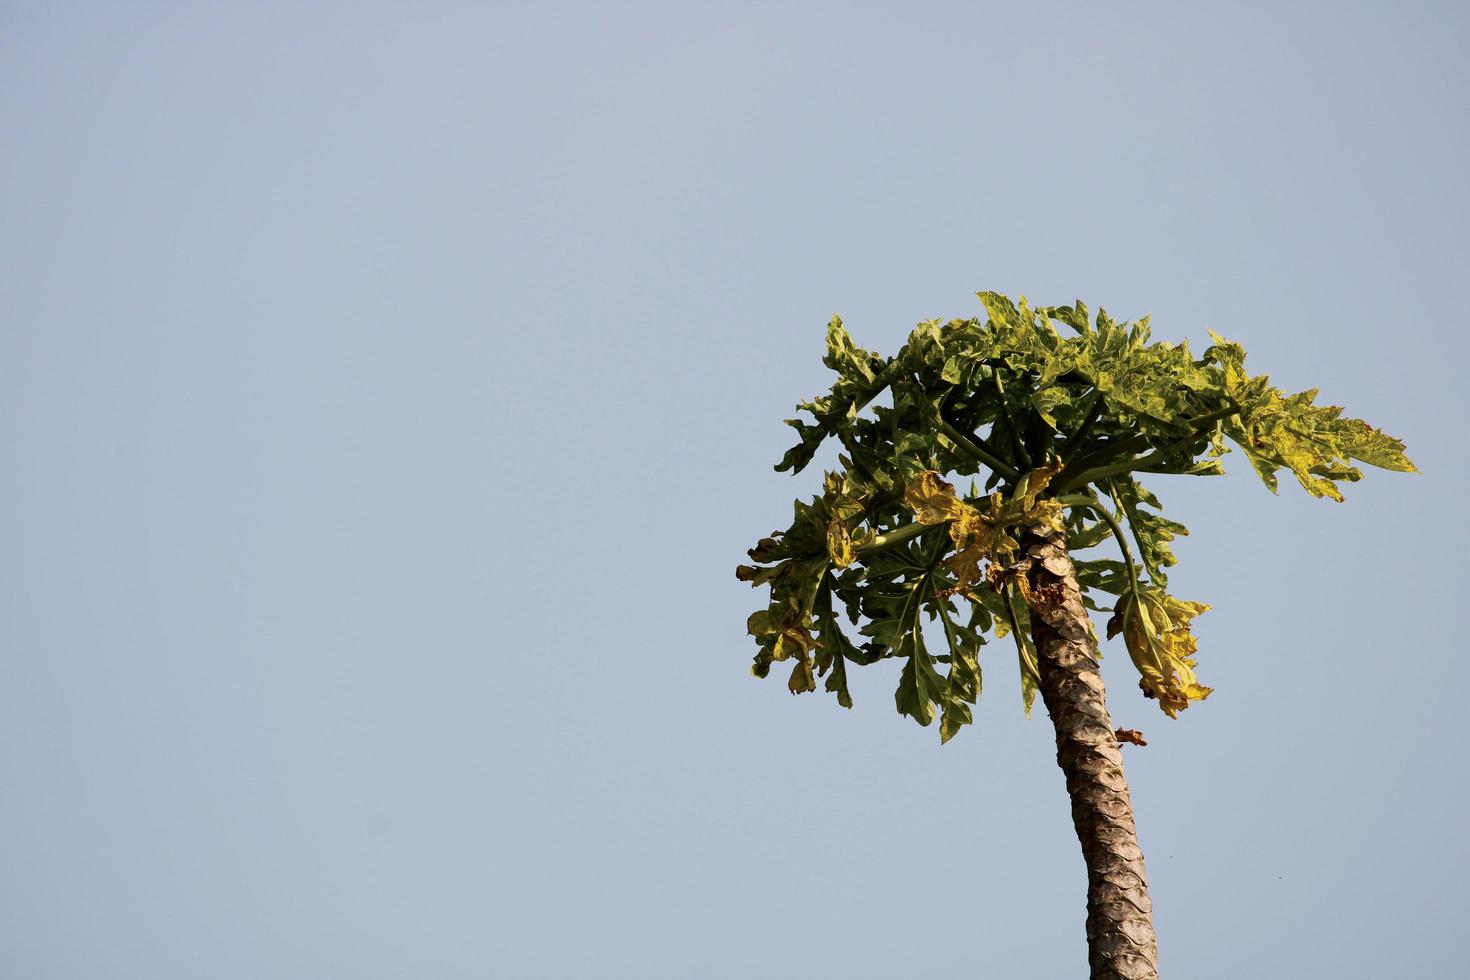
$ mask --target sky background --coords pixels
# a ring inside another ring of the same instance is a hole
[[[751,678],[745,616],[763,602],[732,570],[821,478],[774,473],[795,402],[827,388],[822,327],[839,311],[859,344],[892,354],[918,320],[977,314],[979,288],[1153,318],[1156,337],[1203,342],[1207,326],[1246,345],[1252,367],[1405,438],[1422,476],[1370,472],[1341,505],[1265,490],[1234,455],[1224,480],[1156,479],[1168,513],[1192,526],[1170,585],[1215,607],[1198,622],[1201,676],[1217,693],[1173,722],[1142,698],[1121,648],[1104,660],[1114,720],[1151,738],[1126,754],[1167,977],[1452,978],[1466,975],[1463,587],[1467,225],[1467,7],[1459,4],[839,4],[67,3],[0,3],[0,907],[0,975],[18,980],[353,978],[720,978],[1065,977],[1083,972],[1085,875],[1044,710],[1023,718],[1013,653],[991,646],[976,726],[948,745],[893,711],[894,664],[854,671],[855,710]]]

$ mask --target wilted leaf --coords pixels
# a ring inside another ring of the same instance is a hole
[[[804,659],[798,661],[794,664],[788,685],[791,693],[795,694],[811,692],[815,690],[815,680],[813,674],[812,665],[810,661]]]
[[[1131,659],[1141,674],[1140,685],[1145,695],[1159,700],[1161,709],[1172,718],[1188,707],[1189,701],[1206,699],[1212,690],[1199,684],[1194,672],[1196,641],[1190,632],[1190,620],[1211,607],[1205,604],[1179,600],[1160,591],[1141,591],[1125,595],[1120,603],[1122,633]]]

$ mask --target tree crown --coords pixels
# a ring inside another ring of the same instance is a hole
[[[1028,715],[1039,685],[1019,540],[1028,526],[1064,531],[1072,553],[1113,541],[1122,558],[1074,558],[1083,603],[1094,610],[1112,609],[1108,637],[1121,633],[1144,690],[1171,717],[1211,692],[1196,679],[1191,619],[1210,607],[1168,594],[1169,541],[1188,530],[1162,514],[1158,499],[1138,481],[1141,474],[1219,475],[1233,444],[1274,493],[1283,468],[1312,496],[1343,500],[1338,484],[1362,478],[1353,461],[1391,470],[1415,472],[1402,443],[1335,407],[1314,405],[1316,389],[1289,396],[1244,369],[1244,349],[1211,332],[1212,344],[1197,358],[1186,343],[1150,342],[1148,319],[1122,324],[1081,304],[1038,308],[988,291],[978,294],[988,317],[920,323],[895,357],[886,358],[856,346],[837,316],[827,326],[825,364],[839,376],[828,393],[797,405],[813,420],[787,419],[800,438],[775,469],[800,473],[828,437],[840,440],[839,470],[825,473],[821,495],[796,503],[793,524],[759,541],[736,576],[770,590],[768,605],[750,616],[747,629],[759,645],[752,672],[764,678],[776,661],[792,661],[791,692],[814,691],[819,676],[844,707],[851,707],[846,668],[892,658],[905,660],[895,697],[898,711],[927,726],[939,715],[942,742],[969,722],[982,685],[978,654],[987,637],[1013,637],[1020,665],[1023,702]],[[945,646],[931,649],[922,629],[925,617],[942,631]],[[862,638],[861,645],[849,638],[835,613],[838,601]],[[972,477],[969,496],[961,498],[944,476]],[[892,404],[868,406],[886,390]],[[967,616],[955,604],[957,595],[969,600]]]

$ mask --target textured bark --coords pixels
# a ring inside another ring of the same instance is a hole
[[[1033,632],[1038,656],[1042,695],[1056,731],[1058,765],[1062,768],[1089,877],[1087,927],[1092,980],[1157,980],[1157,946],[1144,868],[1119,747],[1106,706],[1104,685],[1093,655],[1094,639],[1062,533],[1039,529],[1028,533],[1021,545],[1030,565],[1025,569]]]

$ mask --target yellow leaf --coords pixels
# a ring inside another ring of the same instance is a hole
[[[839,568],[845,568],[851,565],[855,558],[851,536],[844,522],[839,520],[834,520],[829,523],[826,538],[828,554],[831,558],[834,565]]]
[[[1024,508],[1028,510],[1035,506],[1038,497],[1044,491],[1051,481],[1063,468],[1063,462],[1060,457],[1055,457],[1051,462],[1031,471],[1023,476],[1018,487],[1018,493]]]
[[[1013,528],[1045,525],[1061,531],[1063,507],[1057,500],[1037,498],[1061,467],[1061,460],[1051,463],[1024,476],[1018,494],[1008,501],[996,492],[989,496],[983,509],[958,498],[952,485],[940,479],[937,471],[925,470],[905,489],[904,501],[919,522],[930,525],[949,522],[949,535],[957,552],[945,560],[961,585],[971,585],[985,580],[979,564],[984,561],[1003,566],[1012,561],[1019,547]]]
[[[794,666],[788,684],[788,688],[792,694],[806,693],[815,691],[816,687],[811,663],[807,660],[799,660]]]
[[[925,470],[905,489],[904,502],[915,514],[920,523],[932,525],[960,518],[968,506],[956,497],[952,485],[940,479],[937,471]]]
[[[1188,707],[1189,701],[1204,700],[1213,690],[1200,684],[1194,672],[1196,640],[1189,630],[1192,619],[1211,607],[1205,604],[1180,600],[1159,591],[1132,592],[1121,600],[1122,632],[1130,657],[1141,674],[1140,685],[1146,696],[1158,699],[1162,710],[1172,718]]]

